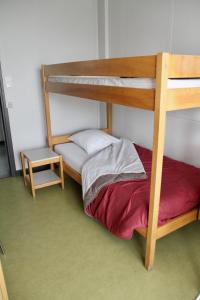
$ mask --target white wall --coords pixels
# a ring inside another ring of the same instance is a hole
[[[12,88],[5,87],[6,101],[9,106],[9,115],[17,169],[20,168],[18,157],[20,150],[36,147],[44,146],[46,142],[46,135],[40,77],[40,64],[45,64],[76,60],[92,59],[109,55],[111,57],[149,54],[161,51],[169,51],[177,53],[200,54],[200,38],[199,34],[200,22],[199,14],[200,8],[200,0],[168,0],[124,0],[59,0],[55,1],[43,0],[20,0],[16,1],[8,0],[1,0],[0,19],[0,57],[5,83],[5,77],[12,77]],[[200,111],[198,109],[169,113],[167,123],[166,153],[173,157],[193,164],[200,165]],[[52,113],[53,123],[53,132],[57,134],[74,131],[80,128],[95,127],[99,125],[99,104],[91,101],[86,102],[76,98],[54,95],[51,99],[51,107],[56,111]],[[152,113],[135,109],[114,106],[114,134],[126,136],[147,147],[151,147],[153,119]],[[108,19],[104,16],[108,1]],[[97,15],[99,24],[97,29]]]
[[[163,51],[167,51],[175,53],[194,54],[200,54],[200,37],[199,33],[200,23],[200,0],[168,0],[170,1],[162,0],[108,0],[109,26],[109,57],[129,56],[151,54]],[[170,156],[189,163],[200,166],[200,109],[194,109],[168,113],[167,122],[167,129],[165,153]],[[150,112],[118,106],[114,106],[113,130],[115,135],[125,136],[144,146],[150,148],[152,144],[153,114]]]
[[[11,77],[12,81],[12,87],[8,88],[5,86],[6,101],[9,107],[9,114],[13,143],[17,169],[20,169],[19,158],[19,151],[25,149],[44,146],[46,142],[46,131],[44,118],[43,101],[41,92],[40,71],[40,65],[77,60],[95,59],[98,55],[97,42],[97,0],[60,0],[55,1],[43,0],[20,0],[16,1],[8,0],[0,0],[0,58],[2,65],[4,84],[5,82],[5,77]],[[52,108],[56,111],[52,113],[53,123],[53,132],[56,134],[71,132],[80,128],[94,127],[98,126],[99,120],[99,103],[82,101],[76,98],[53,95],[51,99]]]

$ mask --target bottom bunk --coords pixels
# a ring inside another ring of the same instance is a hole
[[[118,237],[124,239],[130,239],[135,229],[145,238],[147,233],[149,200],[150,188],[150,182],[152,155],[151,151],[137,145],[134,145],[142,162],[148,178],[146,179],[133,181],[133,180],[122,181],[109,184],[103,187],[100,191],[97,196],[85,209],[86,214],[95,218],[113,234]],[[158,227],[156,239],[160,238],[173,231],[193,221],[198,219],[198,208],[200,201],[200,169],[190,165],[165,157],[163,158],[163,170],[161,192],[159,214]],[[90,157],[83,149],[73,142],[55,145],[55,151],[63,156],[65,172],[81,184],[81,170],[83,165]]]

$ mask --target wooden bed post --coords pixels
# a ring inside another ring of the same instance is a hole
[[[106,107],[107,119],[107,128],[109,133],[111,134],[112,132],[112,104],[110,103],[106,103]]]
[[[47,135],[48,145],[51,149],[52,147],[52,138],[51,121],[50,112],[49,97],[48,93],[46,89],[46,84],[48,79],[46,75],[45,74],[44,65],[41,65],[41,71],[43,87],[43,92],[45,108],[46,121],[47,131]]]
[[[156,87],[155,100],[154,123],[153,150],[152,165],[151,180],[150,195],[149,212],[148,221],[147,236],[146,247],[145,266],[149,271],[152,267],[154,262],[155,249],[157,236],[158,220],[160,197],[162,170],[163,160],[165,132],[166,112],[166,94],[168,74],[168,65],[169,53],[161,53],[157,55],[156,70]]]

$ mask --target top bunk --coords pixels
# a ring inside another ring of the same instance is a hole
[[[75,96],[85,99],[89,99],[96,100],[113,104],[119,104],[154,111],[157,103],[165,106],[164,110],[168,111],[198,107],[200,107],[200,56],[184,55],[177,55],[166,53],[161,53],[157,55],[122,58],[105,59],[86,61],[64,63],[60,64],[46,65],[42,65],[42,71],[44,87],[46,93],[54,93]]]

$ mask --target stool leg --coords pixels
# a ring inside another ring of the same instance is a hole
[[[63,163],[62,156],[60,156],[60,172],[61,184],[61,188],[64,189],[64,180],[63,167]]]
[[[35,198],[35,192],[34,183],[32,169],[32,165],[30,161],[29,160],[28,166],[29,164],[29,174],[30,178],[31,188],[33,198]]]
[[[27,185],[26,178],[26,172],[25,159],[24,154],[21,152],[20,151],[21,162],[23,174],[23,178],[25,186]]]

